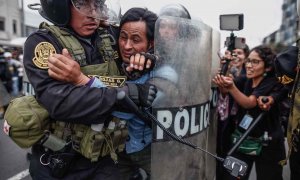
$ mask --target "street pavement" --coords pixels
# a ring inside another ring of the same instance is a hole
[[[27,153],[30,151],[27,149],[22,149],[15,144],[3,131],[3,119],[0,119],[0,172],[0,180],[30,180],[29,174],[28,170],[29,164],[27,160]]]

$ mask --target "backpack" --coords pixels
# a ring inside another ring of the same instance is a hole
[[[16,98],[11,101],[5,114],[4,119],[5,120],[3,130],[16,144],[22,148],[28,148],[39,141],[44,135],[48,131],[50,123],[49,118],[49,114],[46,109],[39,104],[36,100],[34,96],[25,96]]]

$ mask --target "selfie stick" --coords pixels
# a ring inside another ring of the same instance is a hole
[[[228,49],[226,50],[230,51],[231,54],[231,56],[235,47],[235,37],[233,32],[232,32],[229,38],[230,38],[228,45]],[[226,58],[225,60],[226,62],[222,65],[221,69],[220,74],[225,76],[228,70],[229,65],[230,61],[231,60]]]
[[[259,114],[259,115],[255,120],[250,126],[245,133],[244,133],[230,150],[227,154],[227,155],[223,164],[224,168],[225,168],[230,171],[231,175],[235,177],[242,176],[244,176],[248,167],[246,163],[242,161],[231,156],[233,153],[239,146],[252,130],[257,124],[257,123],[261,121],[261,119],[265,116],[266,112],[263,112]],[[268,102],[268,98],[267,97],[263,97],[262,100],[263,103],[267,103]]]
[[[137,105],[126,95],[124,91],[120,91],[119,93],[118,91],[117,97],[118,101],[123,104],[130,108],[139,118],[145,122],[153,121],[168,135],[174,140],[186,145],[195,149],[197,149],[211,156],[217,160],[223,163],[223,167],[227,169],[231,174],[232,176],[237,177],[245,176],[248,165],[244,162],[238,159],[231,156],[227,156],[226,159],[220,157],[205,150],[200,147],[193,144],[179,137],[172,133],[163,126],[151,113],[146,110],[143,111],[137,107]]]
[[[120,91],[119,93],[118,91],[117,97],[118,101],[130,108],[138,117],[146,123],[146,122],[153,121],[168,135],[174,140],[191,147],[195,149],[199,149],[199,150],[204,152],[215,158],[221,162],[225,161],[224,160],[224,159],[205,150],[181,138],[172,133],[168,130],[149,112],[147,110],[143,111],[137,107],[137,105],[128,97],[124,91]]]
[[[264,116],[266,113],[267,112],[263,112],[259,114],[259,115],[255,120],[249,127],[245,133],[244,133],[230,150],[227,154],[227,156],[231,156],[233,153],[239,146],[242,142],[248,135],[257,124]],[[267,97],[263,97],[262,100],[263,103],[267,103],[268,102],[268,98]]]

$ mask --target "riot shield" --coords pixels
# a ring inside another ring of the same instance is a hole
[[[155,52],[158,56],[159,60],[156,65],[151,81],[157,86],[158,90],[157,98],[154,103],[153,114],[164,127],[176,135],[204,149],[208,149],[209,145],[215,143],[214,140],[208,143],[208,131],[209,123],[211,79],[212,33],[212,29],[200,21],[164,16],[158,19],[156,23],[155,36]],[[151,178],[156,180],[161,179],[211,179],[212,174],[206,174],[206,165],[211,165],[206,162],[208,158],[206,154],[173,140],[162,131],[163,130],[154,124],[153,129],[153,139],[151,156]],[[167,28],[171,32],[166,32]],[[216,167],[208,167],[214,169]]]
[[[217,129],[218,115],[217,110],[218,92],[216,84],[215,85],[212,81],[211,87],[210,102],[210,111],[209,126],[207,130],[207,139],[208,149],[206,149],[210,152],[215,152],[216,150],[217,145],[216,141],[217,137]],[[212,57],[211,78],[213,78],[218,72],[220,68],[220,61],[219,57],[217,53],[219,51],[220,47],[220,32],[216,30],[212,29]],[[207,155],[206,163],[206,174],[209,180],[210,179],[214,179],[214,177],[216,173],[216,169],[211,167],[216,167],[216,162],[214,158],[210,156]]]

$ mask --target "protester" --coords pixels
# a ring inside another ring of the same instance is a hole
[[[19,85],[18,83],[19,92],[22,92],[23,88],[23,79],[24,73],[23,58],[23,54],[20,54],[18,57],[19,62],[20,60],[21,66],[17,69],[18,71]]]
[[[223,92],[219,91],[217,106],[218,113],[217,136],[217,154],[222,157],[226,156],[231,146],[230,136],[233,132],[235,128],[235,124],[234,120],[238,110],[238,106],[233,97],[227,92]],[[244,63],[249,54],[249,48],[245,43],[245,47],[242,49],[234,49],[231,56],[230,51],[226,50],[221,58],[221,62],[227,58],[232,59],[229,64],[229,68],[228,72],[234,79],[241,78],[245,79],[246,72]],[[216,179],[222,179],[224,174],[225,170],[222,163],[217,163],[217,174]]]
[[[55,25],[51,26],[43,23],[40,30],[30,35],[25,43],[24,52],[24,64],[28,78],[33,86],[38,102],[47,109],[54,124],[54,134],[61,141],[69,142],[63,150],[54,151],[39,144],[34,145],[32,149],[32,156],[30,162],[30,173],[33,179],[53,179],[57,178],[72,179],[121,179],[116,163],[117,159],[114,150],[124,143],[120,138],[117,144],[113,140],[117,137],[110,131],[116,131],[121,122],[111,118],[111,112],[117,107],[121,107],[117,100],[117,93],[122,90],[139,105],[147,107],[151,105],[155,91],[153,86],[147,84],[143,85],[128,84],[121,88],[93,88],[87,87],[95,81],[95,76],[104,76],[110,80],[106,84],[112,86],[117,84],[111,82],[119,72],[115,63],[118,58],[115,48],[114,34],[107,34],[112,31],[113,27],[108,27],[104,29],[98,29],[101,18],[105,17],[101,8],[107,7],[102,0],[80,1],[76,0],[54,1],[41,0],[40,14]],[[47,68],[53,64],[71,62],[68,66],[71,71],[76,66],[81,66],[87,75],[93,75],[91,79],[82,73],[75,75],[77,85],[82,83],[86,85],[76,86],[70,83],[62,82],[52,79],[48,74],[56,74]],[[118,77],[124,84],[123,78]],[[100,72],[93,71],[100,68]],[[101,151],[108,147],[108,151]],[[84,142],[89,144],[82,146]]]
[[[121,119],[127,119],[128,130],[129,132],[129,137],[126,143],[126,150],[118,154],[119,158],[119,167],[122,175],[122,179],[127,180],[139,175],[140,168],[144,170],[147,175],[147,179],[151,179],[151,151],[152,133],[152,129],[151,125],[147,124],[134,115],[129,116],[124,114],[118,114],[124,117]],[[131,56],[140,53],[153,52],[154,44],[154,29],[157,18],[156,14],[146,9],[138,8],[132,8],[127,11],[122,17],[120,23],[119,48],[122,59],[124,64],[129,64]],[[131,82],[138,83],[144,83],[152,76],[148,73],[135,80]]]
[[[290,170],[290,174],[291,180],[295,180],[300,178],[299,167],[300,167],[299,142],[299,125],[297,118],[299,113],[296,105],[297,101],[297,93],[295,93],[297,89],[296,84],[298,83],[297,76],[296,76],[298,72],[297,68],[298,56],[298,47],[291,46],[281,52],[276,56],[275,63],[276,75],[280,82],[285,86],[278,92],[274,92],[267,96],[268,102],[263,104],[262,99],[267,97],[261,97],[257,98],[259,106],[262,110],[268,111],[273,104],[278,103],[283,103],[285,99],[289,100],[290,107],[292,107],[289,112],[291,113],[285,112],[290,109],[280,109],[281,118],[284,115],[289,118],[288,125],[287,123],[288,129],[283,128],[287,131],[287,140],[289,147],[287,159],[280,164],[285,165],[288,158],[289,160]]]
[[[277,81],[274,72],[274,67],[273,63],[275,55],[270,48],[263,46],[259,46],[252,49],[245,63],[246,71],[247,81],[244,81],[242,91],[238,89],[232,77],[226,77],[222,75],[217,75],[213,80],[219,87],[229,92],[234,99],[240,106],[236,118],[236,127],[234,132],[232,135],[232,142],[235,143],[241,134],[245,132],[253,121],[257,118],[259,114],[263,112],[258,106],[257,99],[260,96],[266,96],[280,86]],[[285,154],[284,145],[284,138],[280,123],[278,116],[279,111],[277,106],[272,106],[270,110],[250,133],[247,139],[248,141],[248,145],[255,145],[256,148],[249,151],[247,151],[247,144],[240,145],[237,151],[233,156],[249,164],[246,174],[248,175],[240,179],[248,179],[253,164],[255,161],[256,172],[258,180],[267,179],[278,179],[282,180],[282,166],[278,163],[284,159]],[[233,179],[229,174],[228,176],[223,179]],[[264,143],[261,141],[265,135]],[[255,140],[254,142],[250,139]]]
[[[9,65],[7,61],[5,59],[3,55],[4,53],[4,51],[1,47],[0,50],[0,78],[8,93],[11,93],[12,89],[12,75],[10,70],[9,69]]]
[[[0,118],[2,118],[4,114],[9,102],[11,98],[10,95],[11,90],[12,92],[12,75],[9,69],[9,65],[7,61],[5,59],[3,55],[4,53],[4,49],[0,47],[0,93]]]
[[[10,99],[10,95],[7,91],[4,85],[3,84],[1,78],[0,81],[0,118],[1,120],[4,116],[4,114],[9,103],[11,98]]]
[[[22,66],[21,62],[17,60],[12,58],[12,53],[8,52],[5,52],[3,56],[8,63],[10,72],[11,72],[12,76],[12,92],[11,92],[14,97],[17,97],[19,94],[19,84],[18,69]]]

